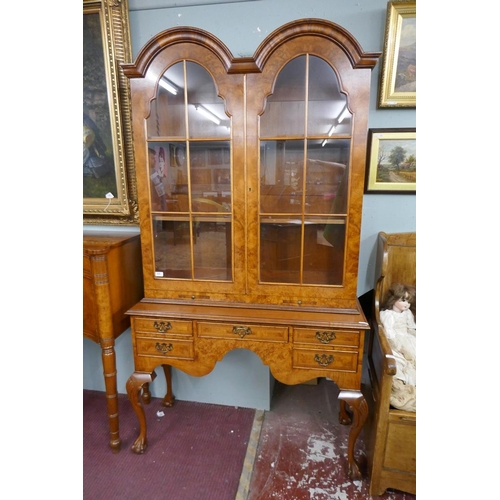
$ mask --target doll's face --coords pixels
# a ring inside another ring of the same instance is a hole
[[[395,303],[393,307],[393,310],[401,313],[406,310],[410,308],[410,303],[408,300],[408,296],[407,294],[403,297],[402,297],[397,301]]]

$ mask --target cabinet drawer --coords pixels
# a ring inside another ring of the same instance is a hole
[[[210,338],[217,338],[241,340],[281,342],[284,343],[288,342],[288,326],[270,326],[222,323],[198,322],[197,331],[199,337]]]
[[[360,335],[358,331],[352,331],[332,329],[320,329],[298,328],[294,328],[293,335],[293,343],[299,343],[332,346],[359,347],[360,339]]]
[[[302,368],[317,369],[337,371],[343,371],[356,372],[358,361],[358,352],[352,352],[329,350],[319,350],[293,349],[293,359],[292,363],[294,368]]]
[[[194,346],[193,341],[189,341],[166,339],[155,339],[136,337],[136,350],[137,356],[158,357],[156,358],[194,359]]]
[[[141,318],[133,317],[134,333],[144,333],[164,336],[165,335],[187,335],[192,336],[193,329],[192,328],[192,322],[185,320],[173,320],[166,318]]]

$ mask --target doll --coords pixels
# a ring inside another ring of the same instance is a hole
[[[396,361],[397,370],[393,380],[390,402],[396,408],[408,411],[416,411],[416,324],[414,315],[410,308],[415,303],[416,293],[416,287],[395,283],[390,288],[385,302],[380,313],[380,318],[390,346]]]

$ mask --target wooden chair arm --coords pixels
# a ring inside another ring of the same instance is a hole
[[[385,276],[383,275],[378,279],[375,290],[374,311],[374,325],[373,323],[375,337],[378,338],[382,353],[384,366],[384,371],[387,375],[394,376],[396,373],[396,362],[391,348],[388,342],[385,331],[380,318],[380,307],[382,287]]]
[[[378,324],[375,332],[379,339],[380,344],[383,355],[384,361],[384,371],[387,375],[394,376],[396,373],[396,361],[391,348],[389,344],[382,324]]]

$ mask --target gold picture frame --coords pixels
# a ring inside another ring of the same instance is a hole
[[[367,164],[364,193],[393,194],[416,194],[416,128],[383,129],[369,129],[368,135]]]
[[[132,57],[128,4],[128,0],[83,0],[83,147],[84,151],[83,166],[83,224],[123,225],[138,225],[139,221],[132,135],[129,83],[121,68],[121,64],[130,62]]]
[[[389,1],[387,7],[387,13],[383,61],[380,76],[379,97],[378,108],[416,108],[416,1]]]

